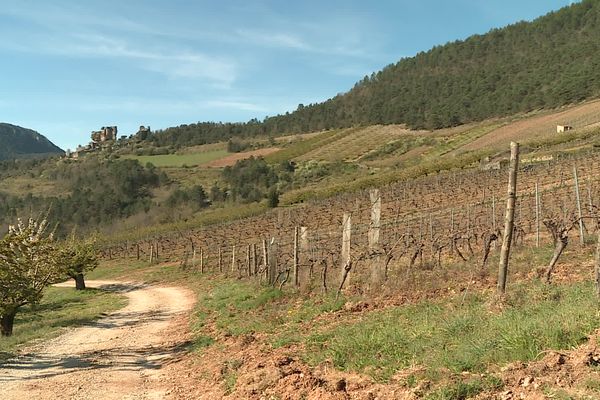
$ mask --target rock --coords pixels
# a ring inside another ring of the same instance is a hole
[[[523,378],[521,382],[521,386],[524,387],[528,387],[534,380],[534,378],[530,376],[526,376],[528,377]]]
[[[501,400],[512,400],[513,398],[513,393],[511,390],[507,390],[507,391],[502,392],[500,396]]]
[[[286,366],[290,364],[294,361],[291,357],[287,356],[286,356],[278,358],[275,362],[275,366],[280,367]]]
[[[347,384],[345,379],[341,379],[335,382],[335,390],[338,391],[346,391],[346,388]]]

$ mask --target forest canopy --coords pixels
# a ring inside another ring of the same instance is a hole
[[[150,138],[157,146],[175,145],[192,145],[267,135],[272,136],[362,125],[383,124],[405,124],[414,129],[435,129],[545,108],[553,108],[600,96],[600,1],[585,0],[539,18],[532,22],[521,22],[461,41],[449,43],[401,60],[365,77],[346,93],[338,95],[322,103],[301,105],[293,112],[266,118],[262,121],[255,119],[242,123],[199,122],[158,131]]]

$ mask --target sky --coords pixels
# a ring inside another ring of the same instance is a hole
[[[435,46],[524,20],[530,20],[574,2],[567,0],[276,0],[213,1],[197,0],[52,0],[0,0],[0,122],[6,122],[37,130],[63,149],[72,148],[90,141],[90,132],[104,126],[118,126],[120,136],[135,133],[140,125],[151,126],[152,130],[202,121],[245,121],[295,110],[299,104],[320,102],[350,89],[357,81],[387,65]]]

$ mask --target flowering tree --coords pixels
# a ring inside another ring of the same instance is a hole
[[[39,302],[42,297],[44,288],[53,283],[60,281],[64,274],[54,242],[53,234],[47,234],[47,219],[39,221],[29,219],[27,223],[19,220],[16,226],[10,226],[7,234],[0,241],[0,333],[3,337],[12,335],[15,316],[22,306]]]

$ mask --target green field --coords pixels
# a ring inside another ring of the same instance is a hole
[[[58,335],[63,328],[85,324],[97,319],[104,313],[116,310],[124,306],[125,302],[124,298],[120,295],[95,289],[87,289],[83,291],[77,291],[72,288],[65,288],[51,287],[46,290],[45,296],[39,305],[23,307],[16,317],[13,335],[7,338],[0,338],[0,360],[12,357],[19,347],[34,340],[44,340]]]
[[[136,159],[143,165],[150,163],[157,167],[172,167],[195,166],[202,165],[224,157],[229,153],[223,149],[209,151],[189,154],[170,154],[162,155],[140,156],[131,155],[124,158]]]

